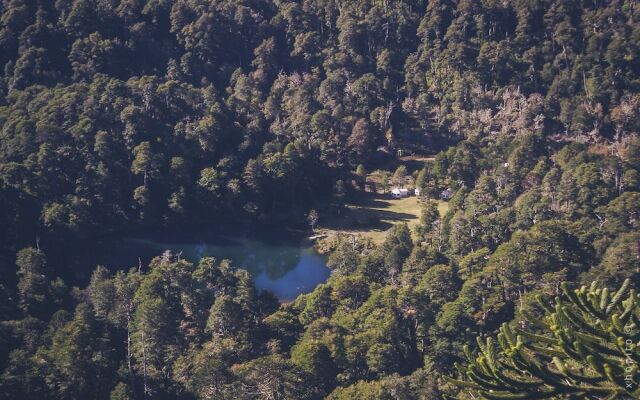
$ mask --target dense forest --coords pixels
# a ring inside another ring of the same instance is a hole
[[[510,378],[495,372],[493,356],[475,358],[473,352],[494,353],[491,337],[499,334],[507,358],[512,356],[511,329],[531,330],[539,342],[552,337],[539,322],[546,311],[550,329],[564,338],[575,335],[562,315],[568,304],[585,314],[575,330],[611,320],[590,334],[609,341],[604,332],[619,332],[621,342],[633,341],[634,381],[640,380],[640,310],[632,311],[640,279],[640,10],[636,0],[369,0],[0,0],[0,351],[0,399],[379,399],[504,398],[613,399],[640,398],[640,388],[597,386],[618,376],[590,357],[587,390],[492,395],[490,391]],[[303,225],[310,208],[336,213],[359,189],[355,169],[372,170],[405,154],[436,155],[422,166],[415,183],[424,191],[420,224],[413,233],[407,225],[395,225],[382,245],[340,236],[329,253],[330,278],[310,293],[283,305],[270,293],[256,290],[249,274],[220,259],[185,260],[167,251],[146,265],[122,265],[118,272],[73,261],[73,255],[97,237],[144,229],[180,230],[197,224],[242,221],[252,224]],[[581,352],[580,336],[546,353],[575,355]],[[572,288],[594,281],[621,295],[613,298],[595,287],[574,297]],[[479,396],[477,382],[465,386],[456,362],[488,386]],[[441,216],[434,201],[445,188],[453,192],[447,213]],[[567,377],[545,380],[547,385],[569,385]],[[92,278],[78,283],[79,269]],[[597,297],[602,307],[584,306]],[[601,346],[606,354],[623,350]],[[529,365],[535,377],[540,364]]]

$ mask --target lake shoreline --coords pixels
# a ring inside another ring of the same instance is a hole
[[[123,270],[139,265],[146,266],[152,259],[169,251],[183,259],[196,264],[203,258],[212,257],[218,260],[231,260],[234,267],[247,270],[251,275],[257,289],[272,291],[280,301],[292,301],[300,294],[309,292],[329,277],[330,272],[326,265],[326,256],[317,252],[305,231],[291,229],[253,226],[251,230],[246,226],[216,224],[212,225],[201,225],[196,229],[139,231],[135,234],[124,236],[117,235],[95,241],[88,251],[80,256],[84,265],[101,265],[112,271]]]

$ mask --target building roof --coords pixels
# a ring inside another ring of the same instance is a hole
[[[452,197],[453,194],[453,190],[449,188],[446,188],[448,189],[443,190],[440,195],[443,199],[444,198]]]

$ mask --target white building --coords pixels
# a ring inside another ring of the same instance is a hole
[[[422,194],[422,190],[419,188],[415,188],[414,191],[415,196],[420,196]]]
[[[391,190],[392,197],[397,198],[405,198],[409,196],[409,192],[408,189],[402,188],[395,188]]]

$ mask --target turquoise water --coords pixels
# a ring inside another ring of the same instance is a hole
[[[253,277],[257,288],[273,292],[282,301],[292,300],[300,294],[309,292],[329,277],[329,271],[323,257],[315,252],[311,246],[298,238],[284,237],[274,234],[263,233],[252,236],[224,236],[217,234],[193,232],[189,234],[181,234],[179,240],[166,234],[159,238],[123,238],[108,246],[110,251],[97,262],[109,267],[124,267],[124,265],[137,265],[139,257],[144,263],[168,250],[192,262],[197,262],[204,257],[214,257],[220,260],[225,259],[231,260],[235,266],[248,270]],[[120,265],[113,265],[116,261]]]

